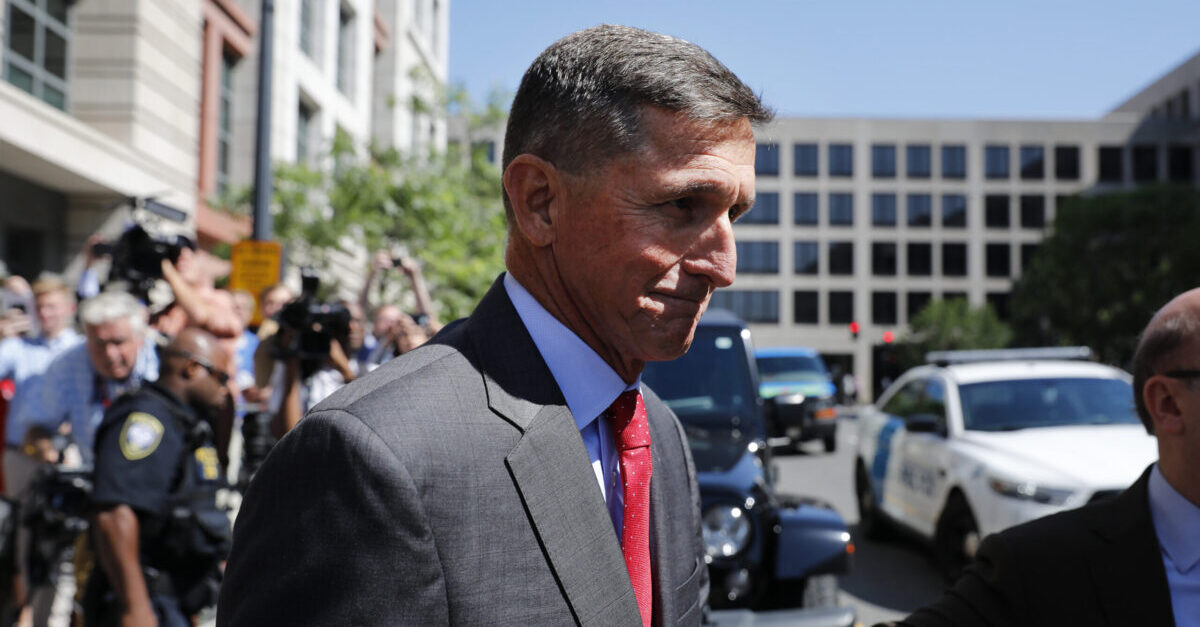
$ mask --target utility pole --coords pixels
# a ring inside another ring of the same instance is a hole
[[[254,190],[252,239],[260,241],[271,241],[273,228],[270,210],[273,187],[273,176],[271,170],[270,135],[272,76],[274,0],[261,0],[260,23],[260,44],[258,70],[258,82]]]

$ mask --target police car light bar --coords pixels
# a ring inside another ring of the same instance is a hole
[[[1089,361],[1092,357],[1092,350],[1084,345],[1074,347],[1057,347],[1002,349],[933,351],[926,354],[926,362],[942,366],[953,364],[1000,361],[1072,360]]]

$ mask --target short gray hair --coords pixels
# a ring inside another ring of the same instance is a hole
[[[682,113],[695,120],[707,122],[746,119],[755,124],[769,121],[774,115],[748,86],[705,50],[686,40],[626,26],[602,25],[569,34],[544,50],[525,72],[508,117],[502,166],[506,168],[517,155],[528,153],[544,159],[573,174],[580,174],[585,167],[637,149],[643,140],[640,107],[651,105]],[[505,194],[505,204],[511,221],[511,206]]]
[[[128,319],[133,333],[139,333],[144,330],[146,323],[146,308],[128,293],[116,291],[110,291],[102,293],[83,302],[79,309],[79,316],[82,323],[87,326],[94,326],[104,324],[124,317]]]
[[[1132,365],[1133,375],[1134,398],[1138,416],[1149,433],[1154,434],[1153,420],[1143,399],[1143,389],[1148,379],[1156,374],[1164,366],[1163,361],[1172,353],[1200,335],[1200,319],[1193,308],[1180,308],[1180,310],[1167,315],[1160,321],[1153,321],[1140,337],[1135,352]]]

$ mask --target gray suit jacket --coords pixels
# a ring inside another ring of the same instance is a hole
[[[236,523],[233,546],[218,608],[218,626],[233,627],[276,625],[640,625],[638,610],[619,544],[579,431],[555,382],[498,280],[469,318],[444,330],[434,340],[347,386],[316,407],[274,449],[250,485]],[[644,395],[652,434],[651,532],[655,624],[698,625],[709,586],[699,522],[699,494],[684,433],[672,412],[652,392]]]

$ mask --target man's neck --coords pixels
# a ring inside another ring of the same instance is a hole
[[[1200,507],[1200,481],[1195,480],[1196,474],[1194,468],[1190,474],[1186,461],[1175,460],[1175,456],[1169,455],[1164,456],[1160,450],[1160,458],[1158,462],[1159,469],[1167,483],[1186,499],[1195,506]]]

